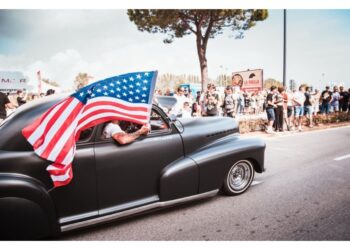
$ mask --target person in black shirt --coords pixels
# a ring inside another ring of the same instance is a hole
[[[5,119],[7,115],[6,108],[11,108],[9,109],[15,108],[15,105],[12,104],[9,99],[7,95],[1,92],[0,93],[0,122]]]
[[[275,120],[275,115],[274,108],[278,106],[275,104],[275,100],[274,96],[276,95],[276,86],[271,86],[271,90],[268,94],[266,98],[266,103],[267,105],[266,110],[268,121],[268,125],[266,131],[268,133],[273,133],[272,128],[273,124]]]
[[[18,90],[17,93],[18,96],[17,99],[18,106],[20,106],[26,103],[27,96],[26,92],[24,95],[22,90]]]
[[[339,92],[340,96],[339,105],[341,113],[342,112],[346,112],[348,110],[350,95],[350,93],[347,91],[345,90],[344,92],[344,87],[342,86],[340,86],[340,94]]]
[[[312,116],[314,111],[313,110],[313,104],[314,104],[312,95],[310,93],[310,88],[308,85],[304,94],[305,96],[305,100],[304,104],[305,112],[306,117],[309,119],[309,127],[313,127]]]
[[[329,89],[331,88],[328,86],[327,85],[325,89],[322,93],[320,98],[321,106],[321,113],[324,114],[326,113],[327,115],[330,111],[330,102],[332,98],[332,93]]]

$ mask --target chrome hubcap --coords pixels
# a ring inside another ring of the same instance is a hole
[[[251,167],[249,163],[244,161],[240,162],[239,162],[231,168],[228,178],[228,183],[231,189],[235,190],[239,190],[243,189],[249,184],[252,173],[251,172]]]

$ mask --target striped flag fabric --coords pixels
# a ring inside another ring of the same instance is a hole
[[[91,84],[84,87],[52,107],[40,117],[31,124],[22,130],[22,134],[33,147],[35,153],[39,156],[52,162],[47,168],[55,187],[63,186],[69,184],[73,177],[72,164],[76,149],[76,142],[79,138],[80,132],[95,125],[116,119],[121,120],[128,121],[139,124],[148,124],[150,117],[154,88],[158,71],[149,71],[147,72],[135,72],[112,77]]]

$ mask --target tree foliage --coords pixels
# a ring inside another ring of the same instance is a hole
[[[77,90],[89,84],[89,80],[93,78],[87,74],[89,73],[85,73],[81,72],[75,77],[74,84],[74,86],[76,90]]]
[[[223,9],[217,10],[213,9],[207,10],[203,9],[197,10],[193,9],[187,10],[141,9],[137,9],[133,10],[129,9],[128,14],[130,21],[134,22],[139,30],[151,33],[163,33],[167,35],[164,40],[165,44],[173,42],[175,38],[181,38],[190,34],[194,34],[196,38],[197,52],[200,64],[201,74],[201,79],[203,87],[207,84],[208,78],[206,51],[209,39],[221,34],[226,30],[232,31],[236,38],[243,38],[244,31],[249,29],[256,25],[256,22],[264,20],[268,17],[268,10],[255,10],[249,9],[245,10],[239,9]]]

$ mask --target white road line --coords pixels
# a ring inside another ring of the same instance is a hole
[[[256,181],[254,180],[251,184],[251,186],[257,185],[263,182],[261,181]]]
[[[334,159],[336,161],[344,160],[345,159],[350,158],[350,154],[342,156],[341,156]]]

